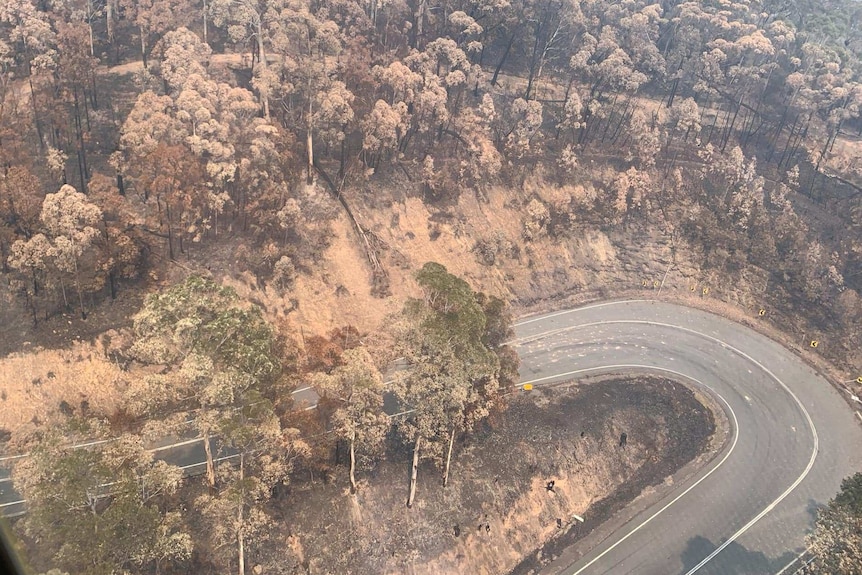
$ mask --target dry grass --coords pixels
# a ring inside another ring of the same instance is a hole
[[[64,400],[78,413],[82,401],[88,402],[91,413],[110,414],[119,402],[122,373],[118,367],[104,358],[102,353],[90,344],[79,343],[66,350],[35,350],[30,353],[16,353],[0,360],[0,427],[16,434],[35,424],[50,425],[64,417],[60,411],[60,405]]]

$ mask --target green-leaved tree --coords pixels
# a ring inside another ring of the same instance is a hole
[[[400,402],[412,411],[397,425],[402,437],[414,446],[408,505],[412,506],[415,496],[419,459],[429,459],[443,464],[443,486],[447,486],[455,437],[460,432],[469,431],[498,405],[500,398],[501,359],[494,346],[503,348],[501,339],[509,335],[510,327],[504,325],[508,316],[492,306],[488,309],[495,313],[493,321],[489,323],[484,305],[490,301],[487,297],[474,292],[466,282],[450,273],[440,264],[429,262],[417,273],[417,280],[423,292],[423,298],[410,300],[404,310],[403,334],[399,336],[402,354],[410,367],[397,375],[394,389]],[[511,358],[507,356],[507,378],[511,369]]]
[[[357,490],[355,475],[357,446],[361,452],[369,455],[380,451],[389,425],[389,419],[383,411],[383,384],[382,377],[367,350],[360,347],[344,351],[342,355],[342,364],[337,366],[328,373],[322,372],[314,374],[312,382],[317,392],[323,400],[331,403],[333,409],[330,419],[331,428],[338,439],[348,443],[350,462],[349,478],[352,492]]]
[[[68,447],[71,429],[55,429],[33,436],[30,457],[21,460],[13,469],[13,480],[27,502],[29,513],[22,519],[24,531],[39,551],[31,556],[50,558],[52,564],[72,573],[110,574],[124,572],[134,568],[150,569],[190,559],[193,546],[191,536],[184,530],[179,512],[164,511],[163,497],[174,494],[183,476],[179,468],[153,458],[152,452],[146,450],[139,436],[124,435],[111,441],[82,448]],[[107,429],[98,422],[76,421],[80,437],[107,438]]]

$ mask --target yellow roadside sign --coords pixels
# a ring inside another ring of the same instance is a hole
[[[702,290],[702,294],[705,295],[707,295],[709,292],[709,287],[704,287]]]
[[[856,378],[856,382],[860,384],[862,384],[862,376],[860,376]]]
[[[810,347],[814,348],[818,347],[819,343],[819,341],[817,340],[812,340],[810,343]]]
[[[765,316],[766,312],[766,310],[761,308],[759,311],[758,315],[762,317]]]
[[[526,391],[529,391],[533,389],[533,385],[529,383],[527,383],[523,385],[523,389]]]

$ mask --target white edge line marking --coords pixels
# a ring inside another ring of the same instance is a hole
[[[239,457],[240,454],[233,454],[214,459],[213,462],[216,463],[227,460],[232,458]],[[206,461],[180,466],[179,469],[184,470],[199,466],[206,464]]]
[[[196,437],[194,438],[167,445],[153,448],[147,451],[153,452],[153,453],[170,449],[177,447],[180,447],[193,444],[202,441],[204,437]]]
[[[799,561],[805,555],[809,552],[812,547],[813,546],[809,546],[801,553],[797,556],[779,571],[775,575],[781,575],[787,571],[791,567]]]
[[[814,443],[814,448],[808,464],[803,472],[791,486],[766,508],[685,575],[692,575],[730,544],[743,534],[788,496],[807,476],[814,464],[819,446],[819,438],[811,417],[798,397],[770,370],[761,363],[737,348],[717,338],[692,329],[660,322],[641,320],[613,320],[580,325],[553,331],[557,333],[567,330],[595,325],[625,323],[654,325],[677,329],[695,334],[725,346],[756,365],[776,381],[795,401],[803,413],[811,430]],[[605,554],[614,548],[696,486],[718,468],[728,458],[739,436],[737,431],[732,448],[719,463],[694,484],[672,501],[581,569],[571,575],[577,575]],[[592,305],[542,316],[513,324],[518,326],[566,314],[595,308],[634,302],[652,302],[657,300],[623,300]],[[568,374],[561,374],[533,381],[539,381],[591,370],[579,370]],[[668,369],[651,367],[677,374],[697,382],[696,379]],[[20,501],[0,505],[0,508],[19,503]],[[731,409],[736,429],[738,430],[736,418]],[[529,337],[541,338],[542,334]],[[606,368],[593,368],[592,371]],[[647,369],[651,366],[639,366]],[[721,398],[729,408],[729,404]],[[857,413],[862,420],[862,414]]]
[[[108,439],[98,440],[92,441],[85,443],[68,446],[68,448],[75,449],[94,446],[115,441],[118,439],[116,438],[110,438]],[[19,454],[0,457],[0,462],[23,458],[27,457],[31,454],[27,453]]]
[[[586,368],[549,376],[523,383],[535,383],[592,371],[604,371],[618,369],[643,369],[670,373],[692,381],[715,394],[726,406],[733,420],[734,437],[730,448],[723,458],[703,476],[668,503],[617,541],[571,575],[578,575],[591,566],[653,520],[681,498],[691,491],[723,465],[733,452],[738,441],[739,435],[738,421],[735,413],[725,398],[709,386],[697,379],[677,371],[659,367],[634,364],[627,364],[623,365],[611,365],[592,368]]]
[[[237,457],[241,454],[233,454],[214,459],[213,462],[216,463]],[[24,499],[16,501],[0,504],[0,508],[26,503]],[[184,470],[194,467],[206,464],[206,461],[178,467],[179,469]],[[112,482],[107,484],[102,485],[102,487],[109,486],[117,482]]]
[[[153,448],[148,451],[155,452],[166,450],[175,447],[179,447],[202,441],[202,437],[192,439],[172,444]],[[70,448],[74,449],[92,446],[110,442],[116,440],[116,438],[109,438],[111,439],[101,440],[69,446]],[[9,461],[28,457],[29,453],[20,454],[0,457],[0,462]],[[311,386],[307,386],[293,391],[291,394],[294,394],[311,389]],[[394,380],[383,381],[383,386],[387,386],[393,383]],[[307,410],[314,409],[317,405],[305,408]],[[9,479],[0,478],[0,483]],[[193,420],[189,420],[184,423],[189,424]]]
[[[513,323],[513,327],[517,327],[523,325],[572,313],[608,306],[629,303],[660,302],[662,300],[640,299],[627,299],[625,300],[618,300],[593,304],[575,308],[537,316]]]
[[[156,452],[193,444],[202,441],[204,437],[199,437],[176,443],[154,448],[148,451]],[[115,441],[113,439],[95,441],[85,444],[70,446],[73,448],[77,448],[95,445]],[[27,457],[30,454],[21,454],[17,455],[0,458],[0,462],[14,459]],[[25,503],[26,499],[17,501],[0,504],[0,509],[9,506]],[[181,469],[187,469],[207,463],[203,461],[178,467]],[[391,418],[415,412],[415,408],[410,410],[404,411],[388,416]],[[234,457],[237,455],[232,455],[213,460],[216,462]],[[0,478],[0,483],[12,481],[11,477]],[[317,408],[316,404],[303,409],[310,410]],[[393,379],[383,383],[384,386],[392,383]],[[308,387],[302,389],[310,389]]]
[[[642,324],[660,326],[687,332],[694,334],[724,346],[756,365],[779,384],[793,399],[802,412],[811,431],[814,444],[809,462],[799,477],[782,493],[756,516],[718,547],[698,564],[684,575],[692,575],[748,530],[786,498],[805,478],[813,467],[819,448],[819,437],[812,419],[802,403],[793,391],[789,389],[785,383],[763,364],[741,350],[717,338],[690,328],[666,323],[647,320],[610,320],[574,326],[568,329],[588,327],[596,325],[621,324]],[[578,575],[582,569],[571,575]]]

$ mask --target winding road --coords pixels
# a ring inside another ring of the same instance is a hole
[[[805,549],[804,536],[813,526],[816,510],[835,494],[842,478],[862,468],[862,426],[839,393],[824,379],[786,348],[748,328],[703,311],[657,301],[629,300],[594,304],[575,309],[526,318],[516,323],[516,345],[522,361],[521,380],[538,387],[597,373],[653,372],[697,386],[724,407],[731,428],[727,444],[704,468],[650,498],[639,500],[590,532],[542,572],[569,575],[632,574],[645,575],[778,575],[794,573],[798,555]],[[159,456],[194,473],[204,465],[200,442],[191,439],[159,449]],[[0,473],[0,509],[9,514],[22,509],[10,484]],[[295,391],[295,398],[313,405],[316,398],[310,389]]]
[[[646,300],[609,302],[523,319],[516,326],[518,350],[522,360],[521,379],[538,386],[602,372],[653,371],[698,386],[723,405],[731,426],[729,442],[707,466],[642,509],[627,508],[577,544],[542,572],[570,575],[627,574],[652,575],[724,574],[728,575],[794,573],[796,557],[805,549],[804,535],[812,528],[816,510],[835,494],[842,478],[862,468],[862,429],[853,411],[830,384],[783,346],[743,326],[708,313],[676,305]]]

